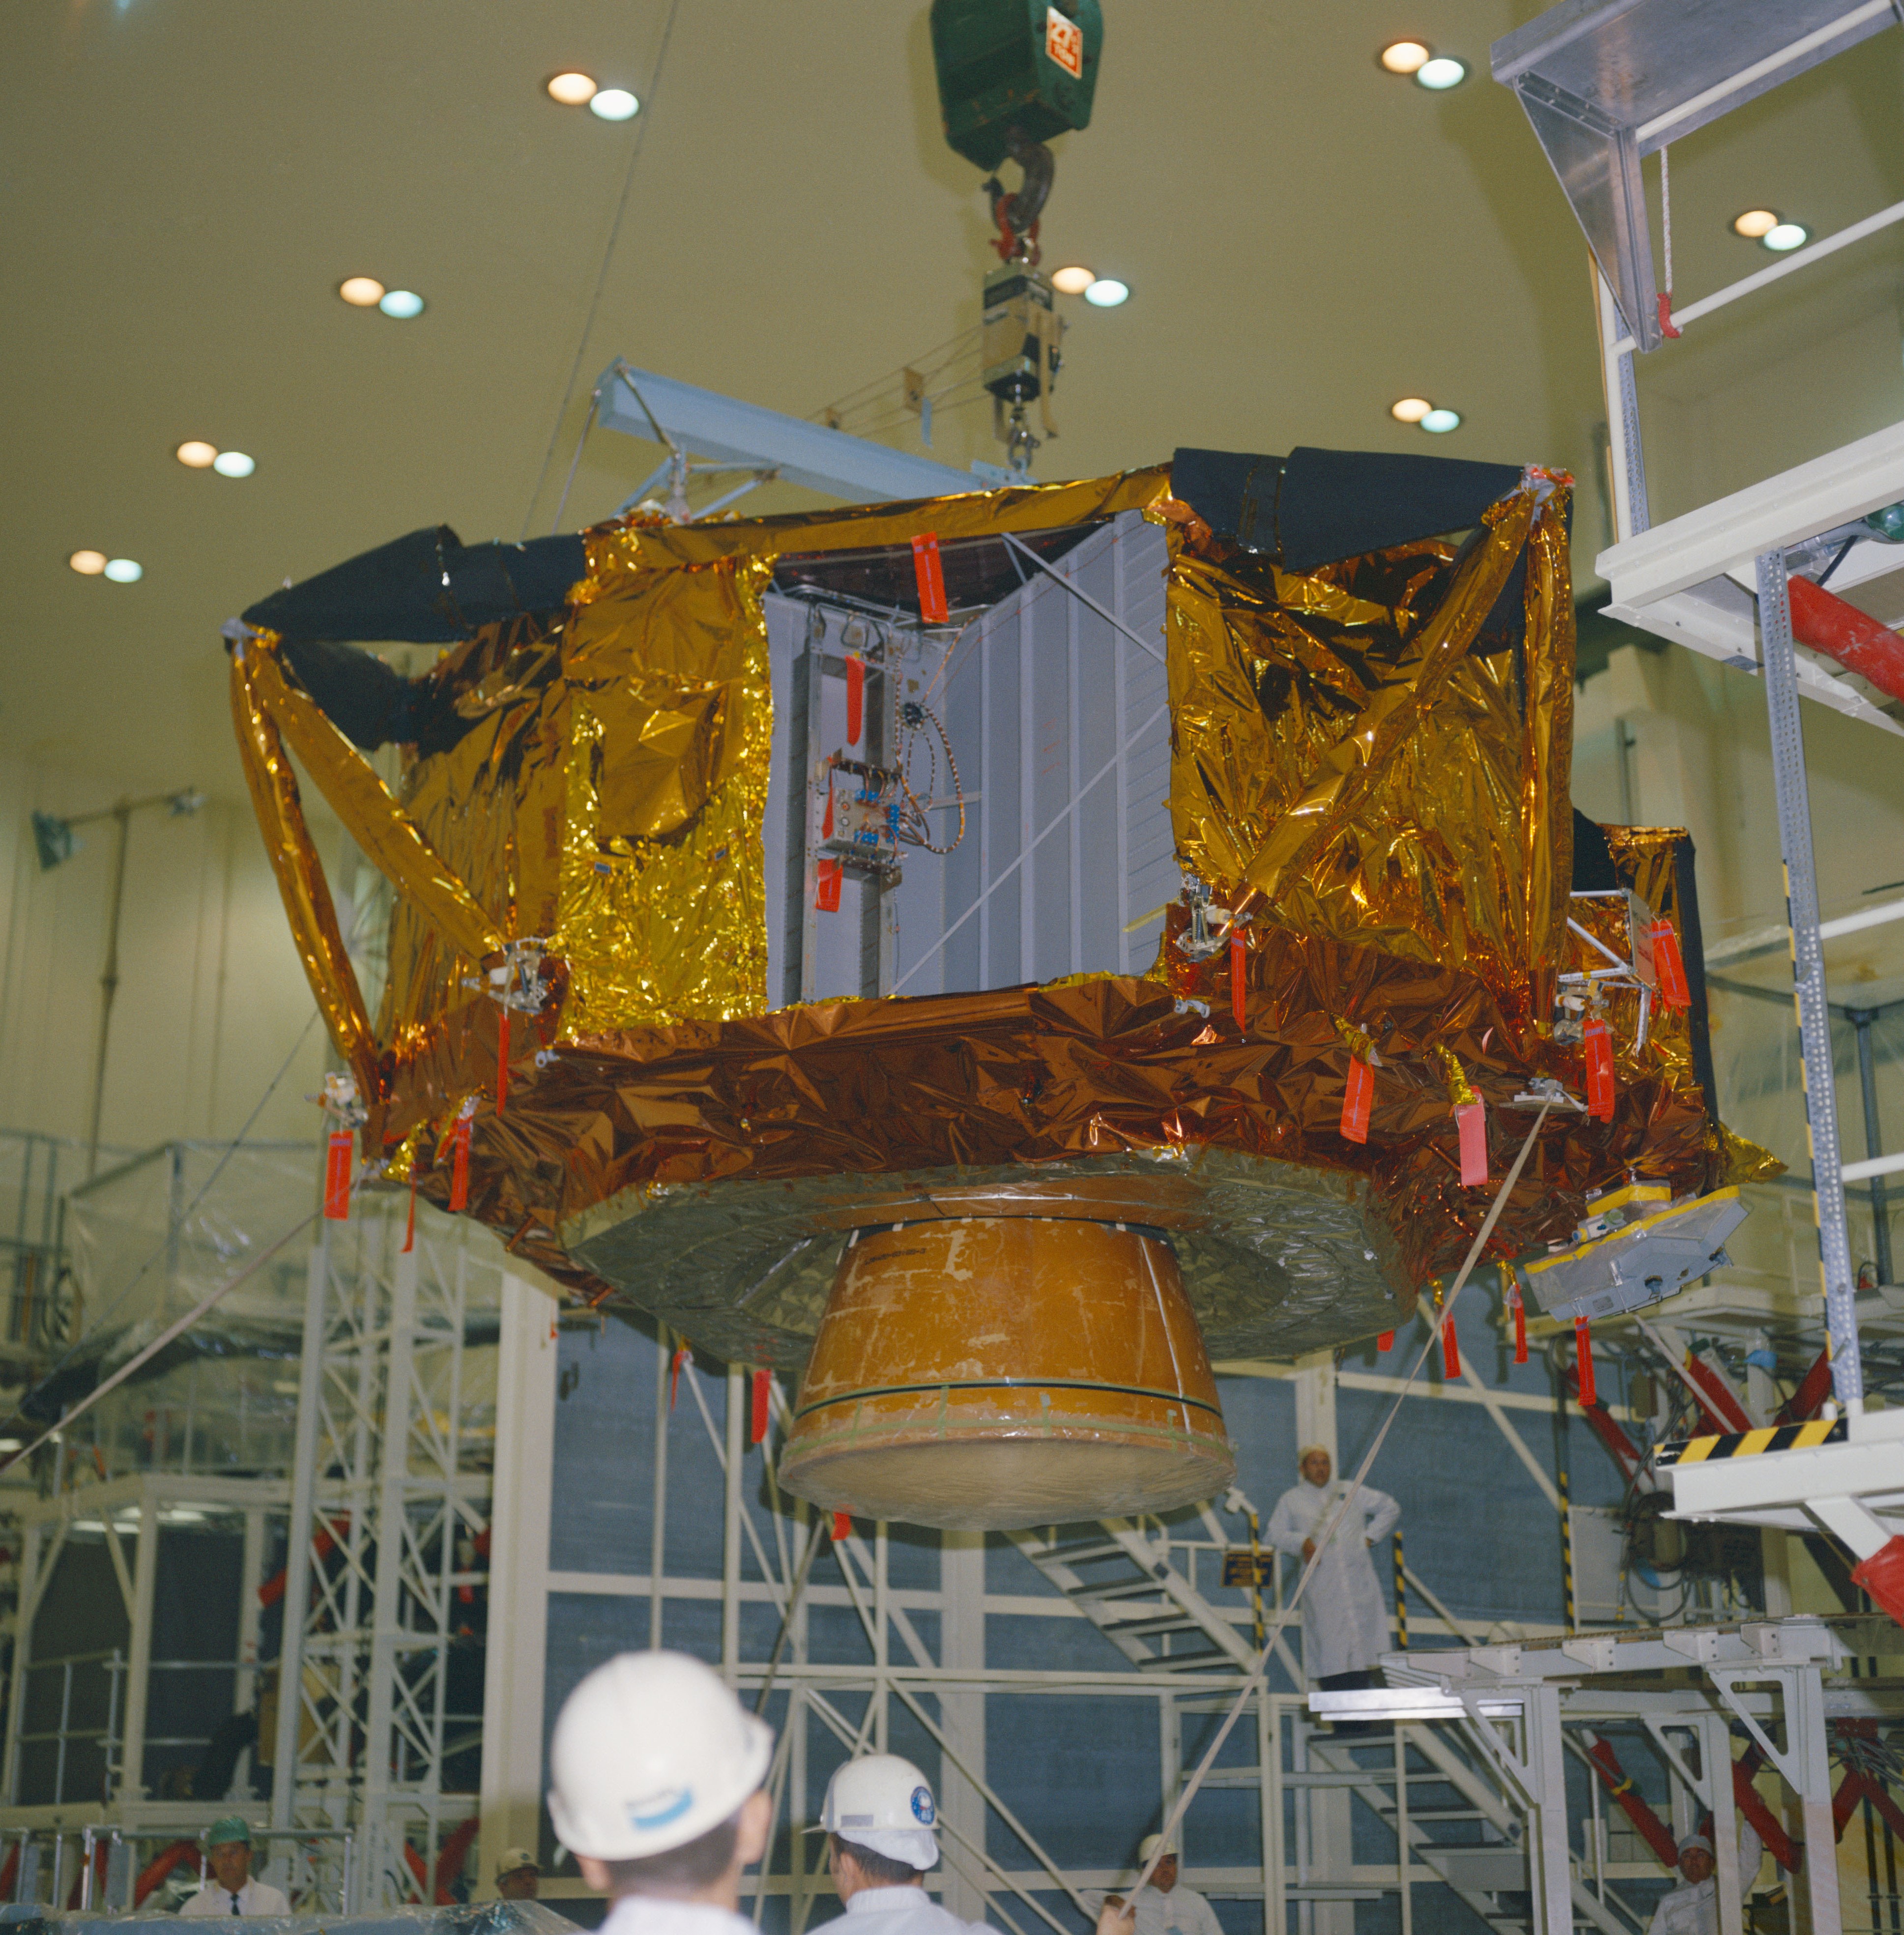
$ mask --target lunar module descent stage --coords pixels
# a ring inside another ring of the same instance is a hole
[[[478,1218],[591,1306],[640,1309],[720,1356],[798,1378],[782,1483],[822,1507],[937,1525],[1005,1527],[1169,1507],[1213,1494],[1233,1468],[1210,1360],[1294,1354],[1392,1331],[1466,1250],[1537,1109],[1548,1110],[1486,1253],[1552,1315],[1586,1318],[1657,1299],[1721,1260],[1741,1181],[1776,1169],[1715,1115],[1690,841],[1678,830],[1595,826],[1570,806],[1573,644],[1565,478],[1483,463],[1296,449],[1285,458],[1184,449],[1167,465],[1106,478],[699,525],[638,512],[571,537],[464,548],[447,528],[421,531],[261,601],[231,631],[234,710],[253,795],[299,947],[349,1075],[334,1099],[380,1177]],[[382,1013],[368,1015],[309,840],[288,751],[395,889]],[[444,647],[429,671],[408,679],[361,648],[390,640]],[[403,777],[389,792],[364,754],[395,743]]]

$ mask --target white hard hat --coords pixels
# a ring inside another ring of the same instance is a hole
[[[1148,1861],[1153,1854],[1163,1845],[1163,1836],[1159,1834],[1153,1834],[1145,1837],[1139,1844],[1137,1852],[1138,1861],[1140,1865]]]
[[[619,1655],[586,1677],[564,1701],[551,1740],[549,1810],[557,1837],[570,1851],[605,1861],[641,1858],[684,1846],[726,1822],[762,1782],[771,1758],[774,1734],[765,1723],[747,1712],[715,1673],[701,1661],[676,1652],[653,1651]]]
[[[937,1864],[940,1855],[935,1834],[936,1810],[933,1793],[922,1771],[908,1760],[891,1754],[873,1754],[852,1759],[837,1769],[828,1786],[820,1822],[822,1829],[891,1859],[924,1871]]]

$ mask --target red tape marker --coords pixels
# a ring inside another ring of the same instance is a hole
[[[332,1131],[328,1140],[323,1216],[327,1220],[346,1221],[349,1214],[352,1175],[352,1134],[347,1128]]]
[[[949,616],[937,534],[928,532],[916,536],[911,540],[922,617],[928,623],[942,623],[947,621]]]
[[[842,875],[842,863],[837,860],[822,860],[819,863],[816,873],[816,907],[819,911],[837,912],[840,905]]]
[[[472,1121],[469,1116],[460,1115],[452,1132],[453,1163],[448,1208],[453,1212],[466,1209],[468,1199],[469,1157]]]
[[[750,1445],[759,1445],[767,1437],[769,1419],[771,1373],[765,1370],[756,1370],[752,1374],[751,1387]]]
[[[1362,1145],[1366,1143],[1374,1086],[1373,1070],[1358,1056],[1350,1058],[1347,1073],[1339,1131],[1345,1140]]]
[[[1239,1031],[1246,1027],[1245,1005],[1248,985],[1247,946],[1241,932],[1233,933],[1230,943],[1230,978],[1233,1017]]]
[[[1610,1123],[1614,1115],[1616,1094],[1614,1066],[1610,1032],[1604,1019],[1590,1016],[1583,1025],[1586,1065],[1586,1085],[1589,1115],[1595,1119]]]
[[[411,1253],[414,1245],[416,1198],[417,1192],[414,1179],[409,1187],[406,1233],[401,1251],[404,1254]]]
[[[858,656],[849,655],[846,660],[847,721],[846,736],[849,746],[857,747],[860,742],[863,728],[865,670],[864,662]]]
[[[1463,1187],[1484,1187],[1489,1180],[1485,1103],[1478,1100],[1473,1103],[1457,1106],[1454,1111],[1458,1127],[1461,1183]]]
[[[1450,1309],[1444,1314],[1441,1333],[1444,1348],[1444,1374],[1448,1379],[1459,1378],[1462,1374],[1458,1339]]]
[[[508,1082],[508,1062],[510,1044],[510,1010],[505,1004],[499,1011],[499,1028],[498,1067],[496,1089],[496,1106],[497,1115],[501,1115],[505,1106]]]
[[[1579,1402],[1583,1407],[1593,1407],[1598,1403],[1589,1322],[1586,1318],[1576,1318],[1574,1327],[1577,1342],[1577,1370]]]
[[[1690,1007],[1690,992],[1677,932],[1669,921],[1655,922],[1651,930],[1655,968],[1661,999],[1667,1007],[1682,1012]]]
[[[832,1514],[831,1538],[836,1542],[843,1542],[852,1535],[852,1521],[850,1514],[837,1511]]]

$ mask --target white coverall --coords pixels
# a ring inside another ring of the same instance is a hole
[[[1648,1930],[1648,1935],[1718,1935],[1718,1922],[1715,1876],[1696,1884],[1683,1884],[1670,1891],[1659,1900]],[[1738,1861],[1742,1897],[1746,1894],[1759,1869],[1763,1850],[1761,1838],[1748,1822],[1739,1822]]]
[[[1368,1668],[1390,1644],[1387,1612],[1368,1553],[1369,1544],[1387,1537],[1400,1520],[1400,1507],[1392,1497],[1364,1485],[1339,1520],[1303,1598],[1304,1668],[1310,1680]],[[1302,1545],[1331,1514],[1350,1487],[1350,1481],[1335,1478],[1319,1487],[1304,1479],[1284,1494],[1274,1508],[1267,1530],[1270,1541],[1279,1551],[1300,1557]]]
[[[213,1879],[208,1879],[200,1890],[183,1902],[178,1913],[186,1917],[289,1915],[292,1911],[284,1893],[252,1876],[234,1896]]]
[[[860,1888],[846,1903],[843,1916],[828,1924],[840,1935],[996,1935],[985,1923],[967,1924],[933,1900],[922,1886],[904,1885]],[[757,1934],[749,1924],[750,1935]]]
[[[600,1927],[599,1935],[759,1935],[752,1922],[743,1915],[717,1906],[650,1896],[625,1896],[615,1900]]]
[[[1148,1884],[1133,1897],[1125,1891],[1124,1899],[1135,1906],[1136,1935],[1222,1935],[1221,1924],[1207,1899],[1197,1891],[1179,1884],[1166,1894]]]

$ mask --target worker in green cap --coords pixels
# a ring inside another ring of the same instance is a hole
[[[234,1815],[219,1820],[207,1830],[204,1838],[212,1876],[180,1908],[181,1915],[198,1917],[288,1915],[292,1911],[284,1893],[251,1876],[251,1828],[243,1818]]]

